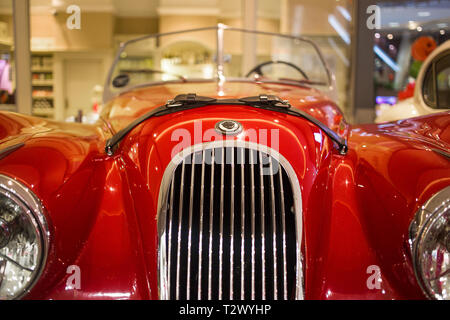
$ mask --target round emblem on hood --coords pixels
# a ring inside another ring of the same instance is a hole
[[[215,129],[218,133],[228,135],[235,135],[239,134],[242,130],[242,125],[238,122],[234,120],[223,120],[215,124]]]

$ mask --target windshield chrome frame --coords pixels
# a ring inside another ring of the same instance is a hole
[[[113,93],[110,89],[113,74],[123,52],[128,45],[137,42],[148,39],[179,34],[183,33],[204,31],[211,30],[216,30],[216,48],[217,52],[216,67],[216,77],[208,79],[206,78],[197,79],[175,80],[149,82],[136,85],[127,88],[124,92],[139,88],[147,86],[159,85],[167,83],[178,83],[204,81],[215,81],[223,84],[226,80],[224,73],[224,31],[226,30],[280,37],[290,39],[302,41],[311,44],[314,49],[317,53],[322,65],[325,70],[328,82],[327,85],[330,90],[334,90],[334,78],[319,48],[314,41],[303,37],[277,33],[252,30],[232,27],[220,23],[216,26],[208,27],[163,33],[152,34],[126,41],[121,43],[108,74],[104,87],[103,98],[103,103],[110,101],[115,97],[123,93],[123,92]],[[297,84],[293,81],[268,80],[262,81],[258,80],[258,82],[264,82],[304,86],[308,83]],[[229,77],[235,81],[238,79],[249,82],[249,78],[243,78]]]

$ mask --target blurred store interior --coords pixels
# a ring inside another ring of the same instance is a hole
[[[422,61],[421,52],[414,52],[414,45],[419,38],[426,38],[437,46],[450,38],[450,0],[427,1],[311,0],[64,0],[0,0],[0,110],[9,110],[60,121],[95,121],[101,108],[104,82],[120,43],[143,35],[211,26],[221,23],[231,26],[304,36],[316,41],[323,53],[326,61],[336,77],[337,102],[351,123],[373,122],[378,104],[384,103],[393,104],[409,94]],[[137,55],[124,59],[122,67],[130,70],[157,65],[165,70],[179,72],[185,68],[203,68],[203,73],[208,71],[205,59],[213,53],[215,44],[205,42],[195,50],[188,50],[194,41],[179,38],[162,48],[159,57]],[[67,28],[67,8],[74,4],[81,8],[81,29]],[[376,4],[380,9],[380,25],[373,30],[367,26],[369,15],[366,8]],[[196,56],[185,56],[187,51],[194,52]]]

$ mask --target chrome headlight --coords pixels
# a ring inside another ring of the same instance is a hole
[[[31,191],[16,181],[6,176],[0,175],[0,300],[9,299],[15,299],[24,296],[32,287],[39,277],[46,259],[48,246],[48,233],[47,226],[41,205]]]
[[[412,255],[415,272],[418,282],[428,297],[441,300],[450,300],[450,187],[447,187],[436,194],[420,208],[410,226],[410,242],[412,250]]]

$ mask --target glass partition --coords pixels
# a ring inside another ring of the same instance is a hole
[[[15,101],[15,84],[14,53],[13,20],[11,14],[0,13],[0,110],[13,111],[17,111]],[[12,12],[12,0],[2,0],[0,3],[0,8],[1,12]]]

